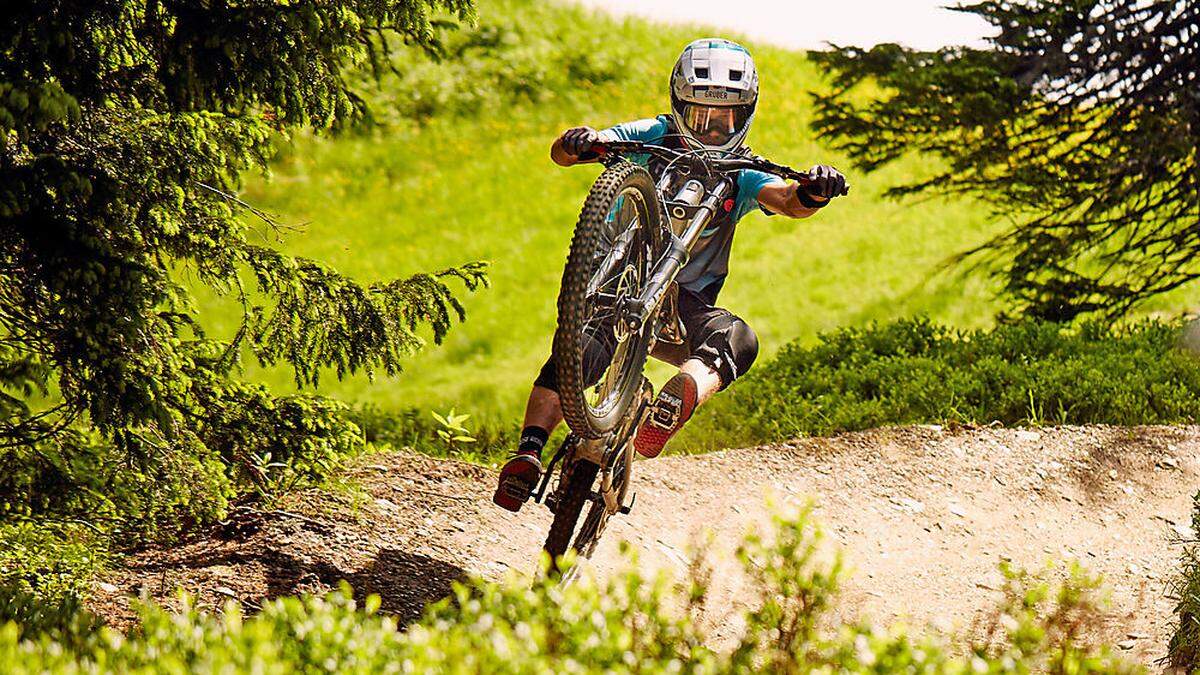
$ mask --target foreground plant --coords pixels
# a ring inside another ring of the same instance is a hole
[[[1200,492],[1194,496],[1190,537],[1181,539],[1180,569],[1169,585],[1168,596],[1176,603],[1174,611],[1176,624],[1168,646],[1168,659],[1171,665],[1192,672],[1200,668],[1200,539],[1196,538],[1200,530]]]
[[[703,604],[709,576],[695,572],[684,585],[641,574],[632,557],[624,570],[599,583],[583,575],[579,583],[565,587],[544,576],[532,584],[515,578],[501,584],[478,580],[456,585],[453,596],[429,607],[418,622],[402,630],[391,617],[377,615],[379,600],[353,601],[349,586],[324,597],[283,598],[269,603],[248,619],[234,602],[219,617],[188,606],[175,615],[151,604],[143,608],[139,627],[127,637],[73,618],[70,611],[48,613],[40,628],[24,629],[15,624],[0,627],[0,660],[14,673],[111,672],[215,672],[220,671],[378,673],[758,673],[868,672],[981,673],[985,672],[1122,673],[1137,670],[1086,639],[1099,614],[1095,581],[1077,573],[1055,587],[1032,575],[1010,571],[1005,596],[985,637],[956,657],[950,637],[910,634],[900,627],[885,631],[861,622],[839,623],[828,612],[837,606],[840,565],[821,556],[820,533],[805,511],[775,520],[772,534],[749,537],[738,550],[749,583],[746,629],[737,646],[729,653],[712,651],[689,611]]]

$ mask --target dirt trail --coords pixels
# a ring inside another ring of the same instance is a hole
[[[1049,560],[1076,561],[1104,577],[1113,594],[1107,637],[1145,663],[1163,655],[1172,604],[1163,593],[1179,554],[1170,537],[1186,534],[1200,466],[1200,427],[1070,427],[1035,430],[945,430],[931,426],[879,430],[698,456],[671,456],[635,465],[637,502],[632,514],[613,521],[590,568],[600,575],[620,562],[617,541],[624,538],[638,547],[643,565],[683,571],[689,546],[709,530],[716,540],[711,553],[718,568],[712,616],[707,617],[719,642],[734,636],[742,606],[731,548],[748,528],[769,520],[768,498],[783,508],[813,500],[830,545],[841,548],[850,571],[841,611],[862,613],[885,623],[898,619],[961,631],[998,596],[1000,561],[1037,569]],[[94,606],[118,624],[130,617],[128,594],[147,594],[169,603],[180,585],[214,607],[231,596],[253,605],[273,596],[326,588],[345,578],[361,592],[380,593],[385,608],[411,620],[426,602],[445,596],[452,581],[472,573],[498,579],[511,569],[529,572],[551,517],[544,508],[527,506],[519,516],[501,511],[489,503],[495,474],[483,467],[402,453],[366,457],[354,473],[367,492],[366,500],[307,492],[269,513],[243,510],[206,536],[173,549],[145,551],[128,559],[127,566],[100,584]]]

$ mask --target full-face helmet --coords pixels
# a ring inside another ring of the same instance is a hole
[[[671,75],[671,106],[675,125],[690,145],[698,149],[725,151],[735,151],[742,145],[751,125],[758,96],[758,77],[752,57],[744,47],[726,39],[707,38],[694,41],[686,46],[677,61]]]

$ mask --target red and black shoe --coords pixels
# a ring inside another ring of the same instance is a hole
[[[501,469],[498,486],[493,498],[494,503],[507,510],[517,512],[529,498],[541,476],[542,469],[539,454],[535,451],[518,451]]]
[[[690,418],[696,407],[698,398],[697,384],[691,376],[685,373],[679,373],[673,377],[663,386],[638,430],[634,444],[637,451],[645,457],[652,458],[658,455],[668,441]]]

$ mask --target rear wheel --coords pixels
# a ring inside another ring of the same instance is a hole
[[[592,487],[599,469],[597,465],[585,460],[576,460],[564,478],[565,484],[560,486],[558,501],[555,508],[553,521],[543,548],[550,556],[552,570],[557,570],[558,559],[567,551],[584,505],[588,502],[592,492]]]
[[[638,402],[637,408],[627,419],[625,425],[612,435],[611,447],[623,449],[609,458],[607,468],[611,473],[611,489],[615,490],[615,499],[618,504],[625,505],[634,451],[633,444],[633,436],[636,432],[646,406],[653,397],[653,388],[649,381],[642,379],[642,400]],[[601,499],[593,500],[574,541],[573,547],[579,554],[581,558],[589,558],[596,549],[599,539],[605,529],[608,519],[612,516],[602,495]]]
[[[593,185],[579,218],[564,272],[558,302],[558,323],[553,346],[564,418],[573,432],[584,438],[599,438],[619,425],[638,390],[642,371],[653,336],[654,320],[632,332],[616,320],[619,309],[626,300],[641,294],[666,241],[662,230],[659,206],[651,174],[638,165],[622,162],[606,170]]]

